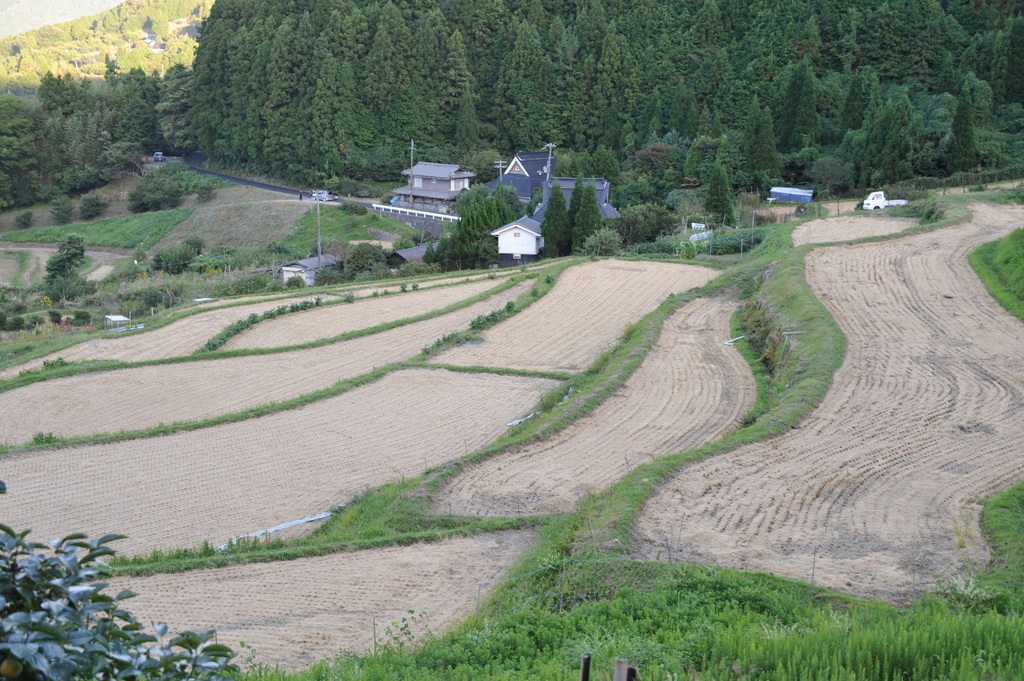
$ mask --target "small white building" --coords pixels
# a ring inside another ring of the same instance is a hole
[[[337,263],[335,256],[328,254],[324,254],[319,257],[315,256],[301,260],[285,263],[282,267],[282,280],[285,284],[291,277],[298,276],[305,281],[306,286],[313,286],[315,282],[316,272],[321,269],[335,267]]]
[[[537,259],[540,255],[544,245],[544,239],[541,233],[540,223],[528,217],[522,217],[495,230],[490,235],[498,237],[499,267],[510,267],[528,263]]]

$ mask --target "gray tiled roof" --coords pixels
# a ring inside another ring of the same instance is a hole
[[[412,169],[412,175],[415,176],[451,179],[468,178],[476,177],[474,173],[462,170],[460,166],[453,164],[445,164],[425,162],[419,162],[414,165]],[[408,176],[411,172],[406,168],[401,174]]]
[[[317,269],[318,256],[314,256],[306,259],[284,263],[281,267],[301,267],[307,270],[313,270]],[[337,261],[334,255],[327,254],[323,254],[320,258],[321,267],[330,267],[336,265]]]
[[[603,219],[620,217],[619,211],[610,203],[610,183],[603,178],[585,178],[583,183],[590,183],[595,185],[598,202]],[[576,183],[576,178],[552,177],[553,185],[557,184],[562,191],[567,209]],[[534,220],[542,221],[547,207],[547,203],[543,203],[538,206],[533,215]],[[555,186],[552,186],[552,194],[555,194]]]

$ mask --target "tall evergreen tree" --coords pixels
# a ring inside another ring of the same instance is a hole
[[[952,124],[952,136],[946,162],[948,171],[952,173],[971,170],[976,167],[980,160],[977,144],[974,123],[973,103],[968,89],[965,85],[958,98],[955,115]]]
[[[587,182],[581,193],[580,205],[575,217],[572,234],[573,252],[581,252],[586,239],[600,228],[602,219],[600,208],[597,198],[595,185]]]
[[[1019,103],[1024,104],[1024,15],[1007,19],[1003,29],[997,33],[994,46],[991,80],[997,103],[1002,104]]]
[[[947,52],[941,62],[937,87],[937,92],[940,94],[947,93],[954,94],[958,91],[957,84],[957,78],[954,66],[952,53]]]
[[[692,89],[685,86],[681,79],[676,91],[668,126],[669,130],[675,130],[683,139],[694,139],[696,132],[696,121],[699,115],[697,108],[696,99]]]
[[[816,142],[819,132],[819,122],[817,110],[817,91],[813,73],[808,62],[804,60],[799,63],[792,73],[783,95],[778,131],[783,151],[793,151],[803,148],[805,139],[812,143]]]
[[[767,108],[762,109],[756,97],[752,101],[743,134],[741,150],[745,160],[745,169],[751,173],[762,172],[770,178],[779,176],[780,170],[779,155],[776,148],[771,113]]]
[[[570,230],[575,234],[577,217],[582,203],[584,191],[583,184],[583,175],[578,175],[572,192],[570,198],[568,209],[568,218]],[[552,188],[552,196],[556,196],[561,190],[557,182],[555,182]],[[575,238],[573,244],[575,248]]]
[[[724,166],[720,163],[716,163],[711,171],[705,201],[705,205],[708,211],[715,216],[724,224],[731,225],[735,224],[734,205],[728,177]]]
[[[544,239],[544,257],[558,257],[572,254],[572,232],[570,227],[569,218],[561,191],[556,186],[549,198],[549,204],[546,208],[541,226],[541,232]]]
[[[840,115],[840,121],[842,128],[856,130],[862,127],[864,120],[864,115],[867,103],[866,98],[864,77],[859,73],[851,77]]]

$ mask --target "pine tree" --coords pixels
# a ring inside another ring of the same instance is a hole
[[[697,125],[697,135],[702,137],[710,135],[713,123],[710,111],[706,103],[700,113]]]
[[[596,186],[588,182],[581,193],[580,205],[575,217],[572,234],[572,244],[574,252],[581,252],[586,239],[600,228],[602,219],[596,193]]]
[[[1002,104],[1019,103],[1024,104],[1024,17],[1018,16],[1007,20],[1003,29],[996,34],[991,80],[997,103]]]
[[[799,150],[805,146],[805,139],[811,143],[816,142],[819,132],[819,123],[817,111],[817,92],[813,74],[808,63],[805,59],[795,68],[788,82],[784,93],[779,125],[779,134],[782,150],[787,151]]]
[[[703,144],[706,139],[702,136],[693,142],[688,150],[684,165],[684,175],[688,178],[698,178],[700,174],[700,167],[703,162]]]
[[[696,99],[692,89],[684,86],[684,81],[680,80],[675,96],[668,126],[669,130],[675,130],[683,139],[691,139],[695,138],[696,128],[697,110]]]
[[[725,169],[720,163],[716,163],[713,168],[709,180],[705,201],[706,209],[724,224],[731,225],[735,224],[734,207],[729,180]]]
[[[479,126],[475,106],[475,96],[470,92],[466,92],[460,101],[455,134],[456,145],[463,150],[476,150],[479,145]]]
[[[957,92],[957,77],[954,66],[952,54],[948,51],[942,60],[940,68],[937,89],[938,94],[948,93],[953,94]]]
[[[859,72],[851,78],[840,116],[841,125],[844,129],[859,130],[863,125],[866,105],[864,77]]]
[[[544,257],[559,257],[571,254],[572,240],[572,234],[563,196],[556,186],[549,198],[549,204],[546,208],[541,226],[541,232],[544,239]]]
[[[952,173],[968,171],[976,167],[980,160],[977,144],[974,123],[973,103],[968,89],[965,85],[957,101],[956,110],[952,124],[952,137],[947,157],[947,169]]]
[[[577,218],[582,203],[584,190],[583,185],[583,177],[581,173],[577,177],[571,194],[568,209],[568,218],[570,230],[575,234]],[[557,196],[561,191],[560,185],[556,182],[552,185],[551,196]],[[575,247],[575,239],[573,244]]]

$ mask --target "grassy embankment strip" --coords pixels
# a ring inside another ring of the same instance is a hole
[[[68,438],[45,438],[42,442],[0,447],[0,453],[91,443],[104,443],[164,435],[176,432],[196,430],[226,423],[236,422],[298,407],[320,400],[336,396],[401,369],[424,366],[422,355],[418,355],[411,358],[390,363],[365,374],[340,381],[327,388],[302,395],[292,399],[262,404],[240,411],[193,421],[177,421],[134,431],[123,431],[115,433],[99,433],[88,436]],[[75,364],[29,372],[0,383],[0,389],[12,389],[35,381],[31,379],[49,379],[95,371],[163,364],[173,364],[229,356],[251,356],[316,347],[376,333],[448,313],[468,306],[511,288],[524,278],[530,278],[538,272],[512,278],[487,291],[433,312],[351,332],[301,345],[278,348],[227,351],[133,363],[109,361]],[[555,280],[555,274],[549,284],[537,286],[530,292],[519,297],[514,306],[503,318],[519,312],[543,296]],[[511,370],[504,374],[561,378],[562,374],[557,372],[523,372]],[[559,272],[571,263],[556,265]]]
[[[365,215],[354,215],[346,212],[343,206],[323,205],[320,211],[321,234],[324,241],[328,244],[339,241],[354,241],[377,240],[368,230],[374,229],[411,238],[419,237],[419,231],[398,221],[390,219],[371,209]],[[317,241],[317,209],[309,209],[297,222],[295,230],[281,241],[281,245],[292,252],[301,252]]]
[[[981,579],[984,585],[1019,593],[1024,592],[1024,482],[990,498],[985,503],[982,515],[982,526],[993,552],[993,557],[989,572]],[[990,293],[1008,312],[1024,322],[1024,229],[1018,229],[1003,238],[978,247],[969,256],[970,263]]]
[[[198,361],[205,361],[222,358],[273,354],[318,347],[378,333],[409,324],[425,320],[464,308],[504,291],[534,274],[510,278],[494,287],[469,298],[430,312],[348,332],[335,336],[290,346],[228,350],[221,350],[139,362],[130,362],[118,360],[103,360],[92,362],[74,362],[58,367],[25,371],[15,378],[0,380],[0,392],[11,390],[31,383],[96,371]],[[347,304],[343,300],[329,304]],[[368,296],[359,300],[372,298]]]
[[[83,237],[87,246],[131,249],[137,247],[149,249],[167,233],[191,215],[193,208],[177,208],[172,210],[138,214],[121,218],[108,218],[57,226],[8,231],[0,235],[0,240],[12,242],[26,242],[57,243],[70,234],[77,234]]]
[[[17,261],[18,270],[11,278],[9,286],[16,287],[25,287],[29,285],[30,281],[24,281],[30,266],[31,260],[31,256],[27,251],[17,250],[4,250],[2,253],[3,257],[13,261]]]

